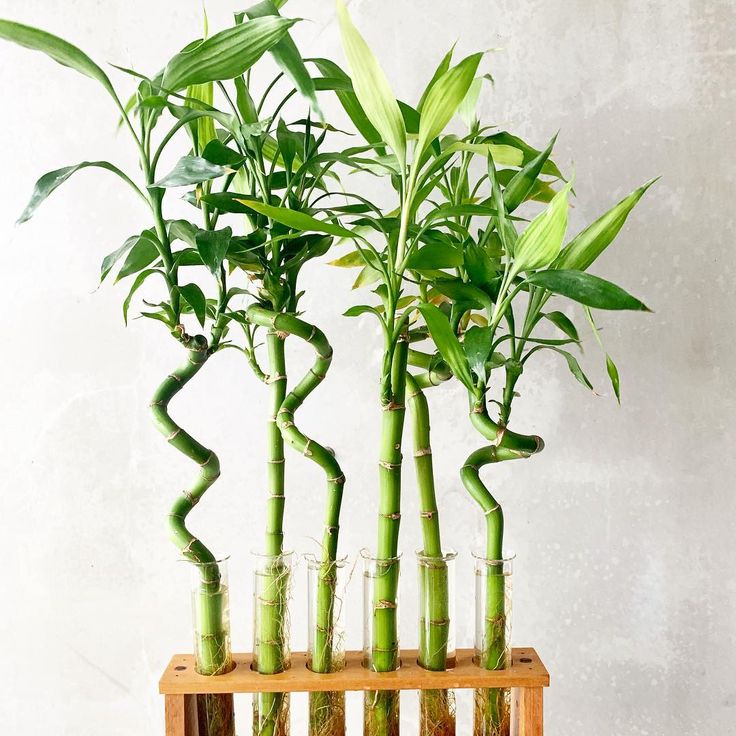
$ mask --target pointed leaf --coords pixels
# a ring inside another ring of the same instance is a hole
[[[130,250],[115,280],[116,283],[126,277],[142,270],[156,259],[159,255],[159,245],[158,240],[152,230],[145,230],[138,238],[136,242]]]
[[[484,383],[487,377],[486,363],[490,355],[493,341],[493,330],[489,327],[483,327],[473,326],[465,334],[463,342],[463,348],[471,369]]]
[[[438,280],[434,282],[433,287],[440,293],[448,297],[457,303],[463,303],[472,305],[476,308],[490,308],[492,304],[491,298],[486,292],[479,288],[468,283],[464,283],[458,279],[456,280]]]
[[[511,270],[512,277],[523,271],[535,270],[549,265],[556,257],[560,251],[567,226],[568,204],[568,194],[572,183],[570,182],[557,194],[545,210],[533,220],[520,236],[514,247],[514,260]]]
[[[105,257],[102,262],[101,269],[100,283],[102,283],[111,270],[121,257],[127,254],[140,238],[140,235],[136,235],[129,238],[116,250]]]
[[[455,268],[463,265],[463,256],[462,251],[458,248],[438,243],[434,244],[430,243],[418,249],[414,249],[407,260],[407,268],[414,270],[432,269]]]
[[[169,188],[197,184],[223,176],[229,170],[224,167],[213,163],[202,157],[188,155],[183,157],[178,161],[173,170],[150,186],[152,187]]]
[[[474,385],[468,361],[461,345],[451,328],[448,318],[442,311],[432,304],[421,304],[418,308],[426,323],[432,338],[439,352],[454,374],[470,391],[474,390]]]
[[[458,114],[468,129],[472,128],[473,125],[477,119],[477,106],[482,86],[483,80],[482,76],[474,79],[458,109]]]
[[[560,254],[555,263],[555,268],[585,271],[612,242],[623,226],[630,212],[649,188],[658,179],[653,179],[633,192],[580,233],[570,242]]]
[[[291,37],[288,33],[269,49],[269,53],[280,67],[293,83],[298,92],[306,99],[312,109],[321,119],[322,115],[316,94],[314,82],[306,67],[299,51]],[[278,6],[271,0],[264,0],[244,11],[250,19],[272,16],[279,16]]]
[[[454,52],[455,44],[454,44],[441,60],[432,77],[421,96],[416,110],[421,113],[424,103],[429,92],[437,80],[441,78],[450,68],[452,57]]]
[[[192,309],[201,326],[204,327],[206,315],[206,298],[199,286],[193,283],[178,287],[183,298]]]
[[[554,270],[550,269],[530,275],[527,279],[528,283],[546,289],[551,292],[567,297],[587,306],[600,309],[619,310],[652,311],[639,300],[629,294],[619,286],[603,279],[581,271],[565,270]]]
[[[356,289],[365,286],[371,285],[379,281],[384,277],[381,271],[369,265],[365,265],[358,274],[358,276],[353,284],[352,289]]]
[[[455,114],[466,95],[473,81],[483,53],[477,53],[466,58],[457,65],[445,73],[432,87],[428,93],[423,106],[419,130],[419,135],[415,155],[416,160],[420,160],[427,147],[445,128]]]
[[[233,79],[243,74],[268,50],[281,40],[296,20],[271,16],[251,20],[220,32],[179,53],[170,60],[165,69],[162,86],[167,90],[178,91],[190,85],[222,80]]]
[[[535,183],[541,172],[544,165],[548,160],[556,141],[557,134],[551,140],[547,148],[537,156],[527,163],[509,182],[504,191],[503,196],[507,211],[511,212],[523,203],[534,187]]]
[[[620,387],[620,379],[618,369],[610,355],[606,354],[606,364],[607,372],[613,388],[619,406],[621,402]]]
[[[229,226],[225,228],[213,231],[205,230],[198,231],[196,235],[196,246],[204,264],[206,265],[213,275],[217,275],[227,253],[232,237],[232,230]]]
[[[554,311],[542,315],[551,322],[574,341],[579,342],[580,338],[577,329],[571,320],[563,313],[559,311]]]
[[[343,316],[350,317],[356,317],[368,313],[378,315],[378,312],[376,308],[371,306],[365,305],[357,305],[350,308],[344,312]]]
[[[354,251],[344,255],[337,259],[329,262],[328,265],[345,268],[361,267],[365,265],[365,262],[362,255],[359,251]]]
[[[286,208],[273,206],[260,202],[245,200],[238,200],[248,207],[273,220],[301,232],[319,232],[345,238],[354,239],[354,233],[347,229],[335,224],[317,219],[305,213]]]
[[[394,94],[384,73],[370,49],[350,18],[343,0],[337,0],[337,11],[344,49],[352,75],[355,93],[368,119],[395,154],[403,171],[406,164],[406,132],[403,118]]]
[[[244,163],[245,157],[237,151],[224,145],[222,142],[215,138],[209,141],[202,152],[201,157],[213,164],[225,167],[238,168]]]
[[[138,274],[131,287],[128,294],[125,299],[122,307],[125,326],[127,326],[128,322],[128,315],[130,304],[135,293],[149,276],[158,273],[163,277],[164,275],[159,269],[148,269]]]
[[[101,83],[117,102],[117,96],[107,75],[93,60],[77,47],[54,35],[36,28],[7,20],[0,20],[0,39],[10,41],[30,49],[43,52],[58,63],[73,69]]]
[[[105,169],[127,180],[126,175],[117,167],[105,161],[86,161],[79,164],[62,168],[43,175],[36,183],[28,204],[16,223],[21,224],[29,220],[43,201],[76,172],[86,168],[93,167]]]

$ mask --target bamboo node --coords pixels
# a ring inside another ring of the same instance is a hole
[[[489,509],[484,512],[484,515],[487,516],[493,513],[499,509],[500,509],[500,504],[497,503],[496,505]]]
[[[192,551],[192,546],[198,543],[200,541],[196,537],[192,536],[188,543],[182,550],[183,555],[191,554],[198,560],[199,558]]]
[[[422,448],[415,451],[414,453],[414,457],[431,456],[432,452],[431,447],[425,447],[427,448]]]
[[[428,622],[430,626],[435,626],[440,627],[449,626],[450,624],[450,620],[448,619],[443,619],[431,620],[430,618],[429,622]]]
[[[267,500],[277,500],[284,499],[286,498],[285,494],[269,494],[269,499]]]
[[[284,464],[285,462],[285,458],[281,458],[279,459],[271,459],[267,460],[267,464]]]
[[[395,602],[383,599],[382,599],[377,602],[376,607],[378,609],[396,609],[397,605]],[[393,648],[384,650],[382,651],[393,651]],[[376,650],[381,651],[380,648]]]
[[[215,453],[211,451],[207,459],[203,462],[198,465],[203,468],[209,464],[213,459],[217,460]]]
[[[311,325],[311,331],[309,336],[306,340],[307,342],[311,342],[311,341],[315,336],[317,333],[317,329],[316,325]]]
[[[199,502],[199,498],[195,496],[188,490],[183,490],[182,494],[187,501],[188,501],[193,508]]]
[[[420,514],[420,518],[432,519],[436,515],[436,511],[430,511],[421,511]]]
[[[380,460],[378,464],[382,468],[389,470],[392,470],[401,467],[401,463],[392,463],[385,461]]]
[[[346,482],[346,478],[344,474],[342,474],[338,476],[333,478],[328,479],[328,482],[338,485],[342,485]]]
[[[313,456],[313,452],[309,449],[310,444],[312,443],[312,439],[307,439],[302,455],[306,457],[310,457]]]
[[[161,400],[156,400],[158,401],[152,401],[149,403],[149,407],[164,406],[165,406],[165,402]]]
[[[287,381],[287,375],[273,374],[275,375],[270,375],[266,377],[266,384],[270,385],[279,381]]]
[[[180,383],[182,380],[183,379],[179,376],[175,374],[169,374],[168,378],[169,378],[176,381]]]
[[[393,512],[395,513],[383,514],[379,514],[379,518],[383,518],[391,520],[400,520],[401,518],[401,513],[399,512]]]
[[[493,444],[497,447],[501,444],[506,433],[507,429],[505,425],[500,425],[500,430],[497,435],[495,439]]]
[[[326,525],[324,528],[327,534],[331,536],[339,532],[339,526],[332,526]]]
[[[170,442],[180,434],[181,430],[182,429],[178,428],[173,432],[166,437],[167,441]]]
[[[289,333],[284,331],[275,330],[272,334],[274,334],[278,339],[282,340],[286,340],[286,339],[289,335]]]
[[[324,354],[318,353],[318,358],[324,361],[331,361],[333,357],[334,353],[334,350],[330,347],[327,353]]]
[[[384,411],[396,411],[405,409],[405,405],[402,403],[397,403],[392,400],[381,408]]]
[[[318,373],[313,367],[309,369],[309,371],[312,375],[320,381],[324,380],[326,378],[326,374]]]

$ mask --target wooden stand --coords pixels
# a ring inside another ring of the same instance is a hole
[[[513,648],[512,666],[506,670],[490,671],[479,668],[472,661],[473,649],[458,649],[455,669],[435,673],[422,669],[416,662],[416,650],[402,650],[402,667],[391,673],[376,673],[361,667],[362,652],[348,652],[345,670],[336,673],[322,674],[311,672],[306,665],[306,653],[293,653],[291,669],[275,675],[261,675],[251,670],[251,655],[234,655],[235,668],[228,674],[210,677],[197,674],[194,669],[194,657],[190,655],[175,655],[160,679],[159,692],[165,696],[166,736],[197,736],[196,694],[215,693],[298,692],[333,691],[404,690],[491,688],[512,688],[512,736],[543,736],[543,688],[549,686],[549,674],[533,648]]]

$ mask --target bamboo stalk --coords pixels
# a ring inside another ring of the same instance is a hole
[[[310,344],[316,352],[315,362],[306,375],[283,400],[277,414],[277,424],[283,437],[291,447],[320,466],[325,472],[327,483],[325,518],[322,542],[321,565],[318,577],[316,629],[313,633],[312,669],[317,672],[330,673],[343,663],[333,661],[333,650],[336,572],[340,512],[345,477],[335,456],[328,449],[306,435],[295,425],[294,414],[307,398],[324,380],[332,360],[332,349],[324,333],[316,327],[292,315],[270,311],[258,306],[248,308],[248,318],[255,324],[266,327],[276,334],[296,336]],[[310,694],[310,732],[316,734],[335,733],[330,728],[335,721],[336,694],[327,692]]]
[[[179,338],[187,349],[187,360],[161,383],[154,394],[150,407],[154,425],[170,444],[200,467],[198,479],[174,502],[169,515],[169,526],[171,538],[185,558],[198,565],[200,576],[200,587],[196,598],[198,609],[199,630],[197,634],[197,663],[200,674],[217,675],[229,671],[232,666],[229,644],[229,636],[223,616],[224,592],[221,588],[220,570],[216,558],[208,548],[187,529],[186,517],[220,475],[219,461],[215,453],[202,445],[177,424],[168,413],[169,403],[202,368],[210,355],[206,339],[200,335],[189,337],[181,329]],[[233,695],[202,695],[197,697],[201,736],[234,736]]]

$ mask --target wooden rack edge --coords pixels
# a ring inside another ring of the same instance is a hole
[[[362,667],[362,652],[352,651],[347,653],[345,669],[337,673],[327,674],[314,673],[307,668],[307,655],[303,652],[292,654],[292,667],[287,671],[274,675],[260,675],[251,669],[251,654],[233,654],[235,668],[227,674],[211,677],[200,675],[195,672],[193,655],[174,655],[159,682],[159,693],[166,695],[181,695],[215,693],[294,692],[390,690],[458,689],[484,687],[493,688],[539,688],[549,686],[549,674],[534,648],[514,648],[512,652],[512,665],[509,669],[492,671],[482,669],[473,663],[473,649],[458,649],[456,664],[453,669],[442,672],[434,672],[423,669],[416,662],[417,650],[402,650],[402,665],[399,670],[388,673],[376,673]]]

